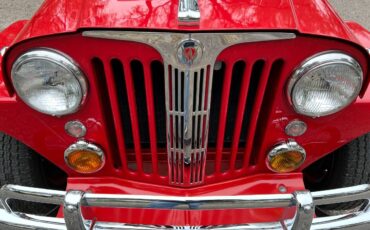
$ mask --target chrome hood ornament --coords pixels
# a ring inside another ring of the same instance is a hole
[[[198,0],[179,0],[178,19],[180,24],[189,25],[195,25],[199,24],[200,18],[200,13],[198,5]]]

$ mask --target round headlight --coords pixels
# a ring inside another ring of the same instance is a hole
[[[77,111],[86,96],[87,90],[87,84],[84,76],[81,70],[72,62],[70,58],[66,56],[51,50],[41,49],[28,52],[18,58],[13,65],[11,73],[12,81],[15,89],[20,98],[29,106],[38,111],[46,114],[59,116],[69,114]]]
[[[363,76],[362,70],[358,62],[353,58],[345,54],[337,52],[332,52],[328,53],[323,53],[313,57],[304,62],[293,74],[288,86],[288,95],[295,110],[301,114],[313,117],[323,116],[332,114],[342,109],[355,100],[359,93],[362,86]]]

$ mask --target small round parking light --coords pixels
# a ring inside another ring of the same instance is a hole
[[[285,173],[293,171],[297,169],[301,166],[304,161],[306,157],[306,151],[296,142],[291,140],[287,142],[279,144],[270,151],[267,157],[267,165],[269,169],[275,172],[281,173]]]
[[[295,137],[303,135],[307,130],[307,126],[305,122],[298,120],[293,120],[287,125],[285,129],[285,133],[290,136]]]
[[[100,170],[104,166],[105,160],[104,154],[102,150],[97,146],[93,144],[83,141],[79,141],[67,148],[65,152],[65,161],[68,166],[75,171],[81,173],[85,174],[94,173]]]
[[[67,134],[73,137],[78,138],[84,137],[86,134],[86,127],[79,121],[70,121],[65,124],[65,130]]]

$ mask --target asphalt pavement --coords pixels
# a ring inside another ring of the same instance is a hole
[[[14,21],[21,19],[25,19],[30,18],[37,9],[41,4],[44,0],[0,0],[0,30],[4,29],[8,25]],[[338,11],[339,13],[344,19],[357,21],[370,31],[370,0],[329,0]]]

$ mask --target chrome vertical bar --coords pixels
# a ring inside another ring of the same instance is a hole
[[[170,70],[172,70],[171,79],[172,85],[169,87],[172,87],[172,117],[173,137],[172,135],[173,141],[173,147],[174,149],[177,148],[178,144],[177,143],[178,138],[177,135],[177,130],[173,129],[175,128],[176,118],[176,116],[174,112],[175,112],[175,102],[176,98],[175,81],[176,74],[175,76],[176,71],[174,67]]]
[[[310,192],[308,191],[298,191],[293,194],[293,195],[295,199],[297,208],[293,223],[291,227],[289,228],[292,230],[309,230],[311,227],[315,212],[314,211],[314,205],[312,196]]]
[[[192,115],[195,116],[195,120],[194,118],[195,123],[194,128],[195,128],[194,132],[194,136],[193,140],[194,144],[194,149],[198,149],[199,140],[198,135],[199,129],[200,131],[198,124],[199,115],[202,111],[203,110],[199,109],[199,104],[200,86],[200,73],[201,73],[200,69],[195,72],[197,73],[196,86],[197,86],[195,96],[195,111],[194,109],[195,114]],[[199,136],[200,138],[200,135]]]
[[[177,148],[180,149],[182,148],[181,144],[183,136],[183,134],[181,131],[182,126],[181,125],[181,116],[180,114],[182,106],[181,99],[182,90],[181,78],[181,71],[179,70],[177,70],[177,76],[175,76],[178,83],[177,86],[177,106],[178,104],[177,111],[174,107],[174,111],[179,112],[179,115],[177,115],[176,127],[177,129]]]
[[[202,133],[206,130],[203,130],[204,115],[205,116],[207,116],[207,110],[205,110],[205,97],[208,96],[206,90],[206,83],[207,78],[206,73],[207,75],[207,70],[208,69],[204,68],[200,70],[203,70],[202,78],[203,78],[202,89],[201,93],[202,97],[201,106],[201,110],[202,112],[200,118],[200,126],[199,139],[199,143],[198,147],[201,149],[203,146],[203,136],[207,137]],[[200,75],[202,72],[202,71],[200,71]],[[207,139],[206,137],[205,139]]]
[[[165,101],[166,111],[168,111],[166,114],[166,134],[167,144],[168,168],[169,180],[172,181],[172,160],[173,162],[172,152],[171,148],[173,148],[173,146],[171,146],[171,136],[171,123],[170,125],[171,119],[171,113],[169,112],[170,100],[169,101],[170,95],[170,91],[171,87],[169,82],[170,82],[169,78],[171,77],[169,71],[171,67],[168,63],[164,62],[164,67],[165,91],[165,96],[166,100]]]
[[[205,92],[205,97],[207,97],[207,102],[206,119],[206,124],[204,132],[205,140],[203,140],[204,142],[204,147],[207,148],[208,139],[209,123],[209,117],[211,101],[211,96],[213,81],[213,73],[214,63],[212,63],[209,67],[209,74],[207,70],[207,65],[204,72],[205,79],[206,78],[208,78],[207,92]]]
[[[70,230],[86,230],[85,226],[84,225],[84,220],[82,216],[81,209],[81,201],[83,197],[84,193],[81,191],[68,191],[65,196],[63,207],[63,212],[66,225],[67,229]]]
[[[187,70],[185,71],[184,88],[184,120],[183,141],[184,159],[184,163],[186,164],[190,164],[191,162],[192,146],[192,128],[193,106],[194,84],[194,71]]]
[[[173,154],[174,158],[173,156],[173,163],[172,161],[173,167],[173,179],[172,183],[176,183],[177,181],[177,166],[176,168],[177,164],[177,152],[178,151],[174,150]]]

